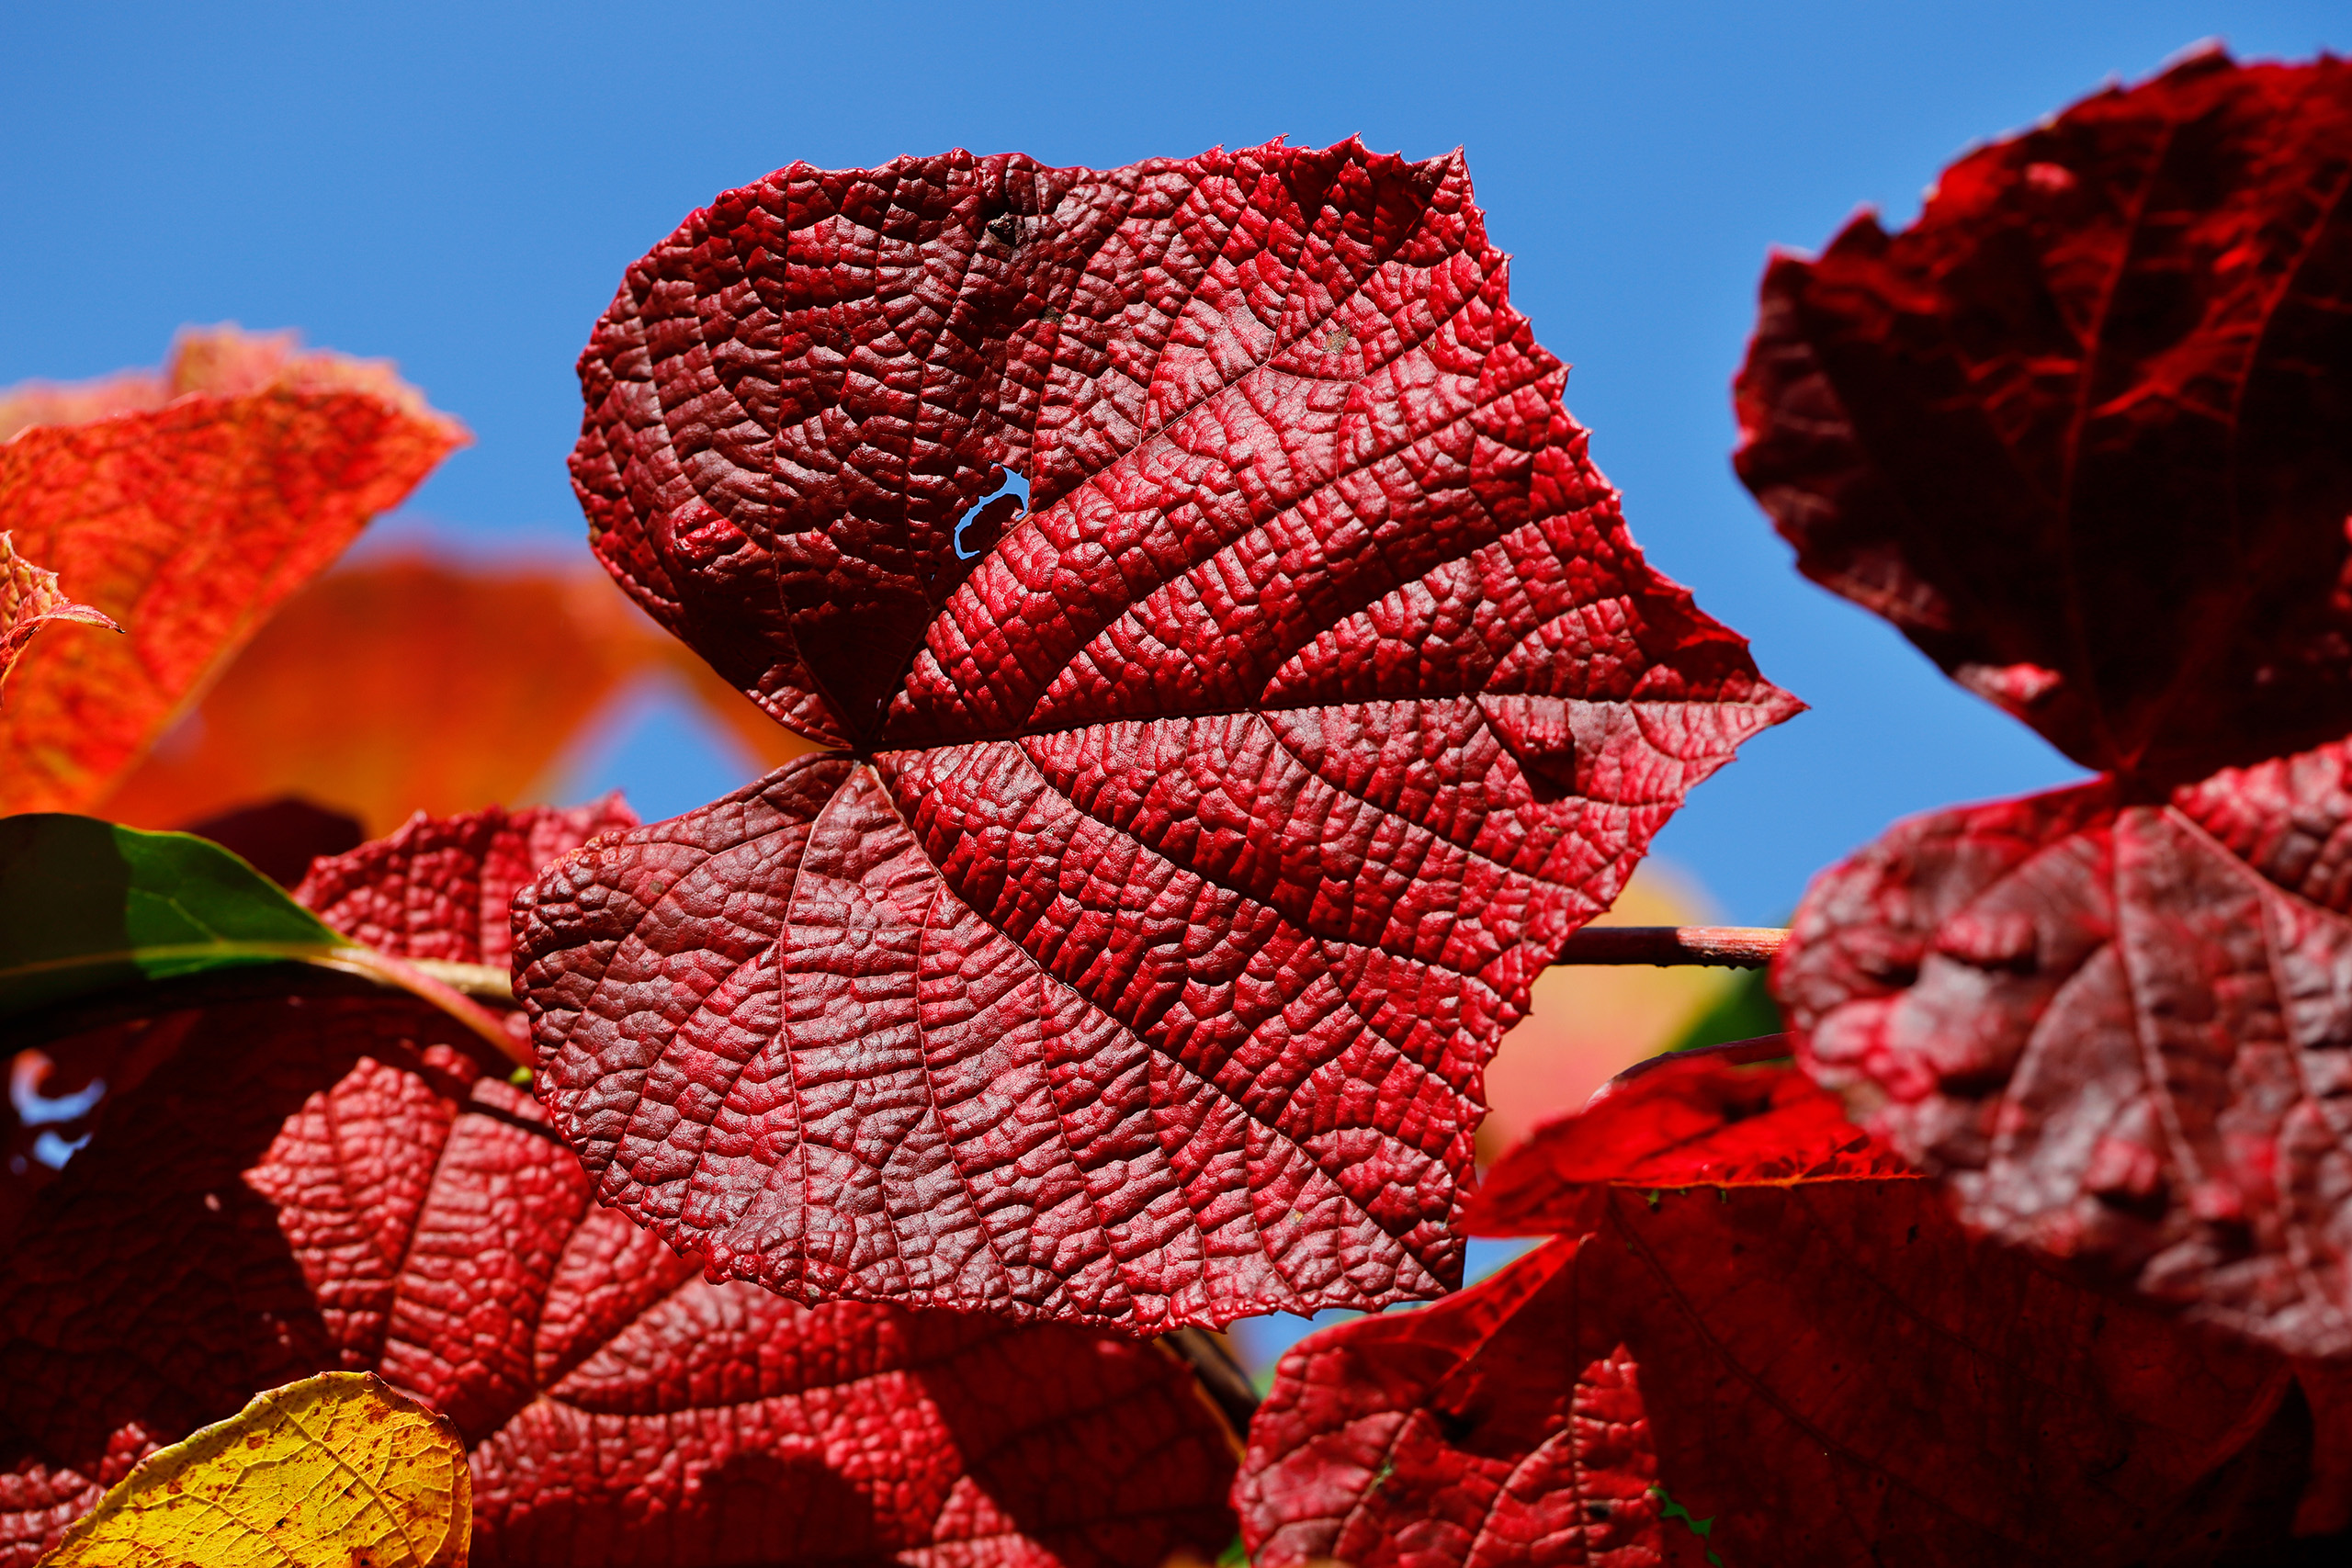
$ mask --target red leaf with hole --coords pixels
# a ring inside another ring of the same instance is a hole
[[[573,466],[598,554],[640,602],[786,724],[847,749],[562,863],[518,905],[518,954],[553,1122],[599,1176],[601,1195],[725,1271],[794,1294],[950,1304],[1150,1331],[1273,1309],[1372,1304],[1434,1294],[1459,1275],[1458,1211],[1487,1057],[1560,942],[1608,902],[1687,789],[1795,703],[1758,677],[1742,643],[1644,565],[1559,399],[1566,369],[1532,342],[1456,157],[1413,165],[1347,144],[1318,152],[1272,146],[1099,173],[959,153],[839,174],[797,165],[719,198],[631,269],[581,364],[590,409]],[[965,513],[1003,483],[1002,468],[1028,476],[1031,507]]]
[[[591,1182],[530,1100],[432,1008],[384,996],[313,996],[226,1004],[159,1021],[183,1037],[144,1085],[107,1105],[91,1142],[40,1197],[13,1243],[0,1296],[0,1561],[21,1567],[145,1451],[236,1408],[255,1390],[330,1367],[370,1370],[454,1418],[470,1448],[476,1510],[473,1562],[697,1565],[767,1562],[1125,1564],[1217,1551],[1230,1537],[1231,1440],[1182,1364],[1158,1348],[1072,1329],[849,1303],[809,1308],[744,1283],[718,1282],[594,1199]],[[311,883],[398,937],[385,909],[440,910],[446,925],[406,924],[406,953],[438,957],[476,943],[480,900],[516,846],[577,839],[599,812],[430,822],[314,871]]]
[[[1236,1496],[1254,1561],[1272,1568],[1334,1556],[1361,1568],[1687,1562],[1930,1565],[2196,1562],[2279,1546],[2312,1465],[2310,1411],[2281,1359],[2090,1294],[1994,1244],[1970,1239],[1944,1213],[1930,1184],[1907,1174],[1785,1063],[1741,1064],[1737,1051],[1690,1053],[1623,1079],[1585,1113],[1554,1122],[1498,1164],[1494,1181],[1525,1216],[1574,1219],[1577,1228],[1462,1294],[1419,1312],[1360,1319],[1315,1335],[1285,1357],[1253,1428]],[[1776,1129],[1777,1162],[1757,1165],[1757,1123]],[[1617,1158],[1629,1179],[1601,1174]]]
[[[1956,674],[2111,778],[2094,786],[1909,822],[1815,883],[1775,973],[1805,1064],[1905,1155],[1943,1177],[1963,1220],[2160,1302],[2308,1356],[2352,1352],[2352,980],[2343,973],[2352,896],[2337,868],[2352,691],[2352,65],[2239,68],[2208,53],[2141,87],[2108,92],[1953,167],[1913,229],[1890,238],[1862,220],[1817,263],[1775,262],[1742,396],[1745,476],[1799,546],[1804,569],[1891,617]]]
[[[1736,463],[1815,579],[1886,616],[1966,686],[2018,716],[2082,763],[2171,784],[2336,739],[2352,728],[2352,63],[2240,67],[2209,52],[2140,87],[2098,94],[2030,133],[1981,149],[1947,170],[1915,225],[1891,237],[1868,215],[1855,220],[1816,262],[1782,255],[1768,270],[1757,337],[1736,390],[1745,442]]]

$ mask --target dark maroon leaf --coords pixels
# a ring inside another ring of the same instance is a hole
[[[1790,1066],[1699,1051],[1622,1081],[1583,1115],[1556,1121],[1501,1162],[1495,1179],[1524,1209],[1579,1220],[1578,1228],[1463,1293],[1420,1311],[1360,1319],[1316,1334],[1285,1358],[1253,1428],[1236,1496],[1255,1562],[1277,1568],[1332,1556],[1360,1568],[1721,1562],[1729,1565],[2068,1565],[2298,1561],[2285,1537],[2315,1465],[2312,1409],[2279,1357],[2091,1293],[1956,1225],[1929,1182],[1906,1175]],[[1778,1172],[1754,1162],[1756,1122],[1780,1125]],[[1603,1147],[1623,1158],[1626,1181],[1601,1176]]]
[[[2168,784],[2335,739],[2352,728],[2352,64],[2236,67],[2211,51],[2142,86],[2099,93],[2030,132],[1977,151],[1945,172],[1917,223],[1892,237],[1866,214],[1815,261],[1781,255],[1768,270],[1757,337],[1738,386],[1741,476],[1770,512],[1807,574],[1887,617],[1962,683],[2020,717],[2082,763]]]
[[[720,1269],[811,1300],[842,1294],[1154,1329],[1430,1295],[1459,1276],[1458,1212],[1487,1055],[1566,935],[1607,904],[1685,791],[1795,704],[1758,677],[1742,643],[1644,565],[1559,399],[1566,369],[1532,342],[1456,157],[1414,165],[1348,144],[1319,152],[1272,146],[1099,173],[959,153],[839,174],[796,165],[719,198],[631,269],[582,362],[589,411],[573,468],[599,555],[643,604],[782,720],[847,752],[795,763],[729,799],[565,861],[519,903],[518,983],[533,1013],[551,1117],[616,1204]],[[1030,509],[967,516],[1008,468],[1030,481]]]
[[[314,859],[348,852],[362,841],[364,835],[357,819],[292,795],[261,804],[241,807],[187,825],[185,829],[221,844],[280,884],[291,887],[300,883]]]

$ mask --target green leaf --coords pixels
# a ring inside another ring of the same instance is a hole
[[[260,964],[297,963],[358,976],[432,1000],[511,1056],[519,1049],[498,1022],[452,987],[504,992],[505,976],[476,966],[401,962],[356,944],[316,918],[241,858],[216,843],[187,833],[142,831],[74,814],[33,813],[0,818],[0,1020],[157,983]]]

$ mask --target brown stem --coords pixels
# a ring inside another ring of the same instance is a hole
[[[1260,1401],[1258,1392],[1238,1362],[1227,1350],[1219,1338],[1197,1327],[1184,1327],[1159,1337],[1159,1344],[1190,1365],[1204,1393],[1230,1423],[1238,1438],[1245,1438]]]
[[[1685,927],[1589,926],[1573,933],[1555,962],[1566,964],[1648,964],[1657,966],[1698,965],[1752,968],[1767,965],[1788,938],[1788,931],[1779,928],[1689,926]]]

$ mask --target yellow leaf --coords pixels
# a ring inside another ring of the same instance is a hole
[[[66,1533],[40,1568],[462,1568],[470,1541],[470,1485],[464,1447],[450,1421],[394,1393],[370,1373],[326,1372],[259,1394],[237,1415],[148,1457]]]

